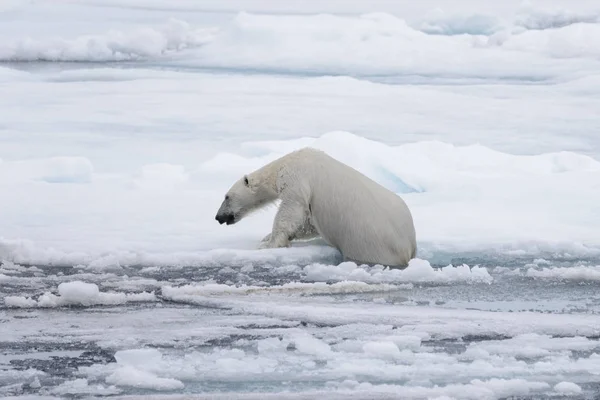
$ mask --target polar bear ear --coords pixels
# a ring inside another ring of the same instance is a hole
[[[247,176],[244,176],[244,184],[247,186],[249,186],[249,181]]]

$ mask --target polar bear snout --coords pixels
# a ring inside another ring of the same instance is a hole
[[[235,223],[239,221],[240,217],[239,212],[236,212],[236,208],[232,208],[232,201],[230,196],[226,195],[225,199],[218,210],[215,219],[221,224],[225,224],[230,225]]]
[[[235,215],[233,214],[217,214],[215,218],[219,223],[220,224],[227,223],[225,224],[230,225],[236,222],[235,219]]]

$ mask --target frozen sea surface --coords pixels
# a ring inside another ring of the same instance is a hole
[[[91,398],[332,399],[594,399],[600,395],[600,8],[595,1],[491,2],[427,0],[412,4],[383,0],[302,2],[185,0],[35,1],[3,0],[0,9],[0,397],[23,399]],[[324,150],[404,197],[414,214],[419,246],[418,257],[404,271],[342,262],[339,253],[316,240],[277,250],[255,250],[259,241],[270,230],[274,206],[230,227],[218,225],[213,218],[226,190],[239,176],[295,149],[310,145]]]
[[[95,396],[153,395],[157,393],[225,393],[222,398],[235,398],[240,392],[279,393],[276,398],[308,398],[312,395],[344,397],[353,392],[358,398],[428,398],[446,396],[453,398],[556,398],[562,387],[578,392],[581,398],[591,398],[599,392],[600,268],[597,263],[556,260],[510,260],[504,268],[493,261],[470,267],[457,260],[456,266],[433,265],[418,259],[402,271],[330,261],[328,265],[313,263],[246,262],[197,267],[151,267],[131,266],[91,272],[81,267],[27,267],[4,262],[1,275],[4,297],[1,373],[3,395]]]

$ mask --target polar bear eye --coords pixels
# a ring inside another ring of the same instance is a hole
[[[225,198],[226,201],[229,200],[230,196],[228,195],[226,195]]]
[[[247,177],[245,175],[244,179],[244,183],[247,187],[249,184],[249,182]]]

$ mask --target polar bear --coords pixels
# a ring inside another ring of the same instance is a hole
[[[262,240],[260,248],[276,248],[289,246],[292,240],[322,237],[327,243],[340,251],[344,260],[360,263],[402,267],[416,256],[416,235],[412,215],[406,204],[399,196],[357,171],[319,150],[308,147],[290,153],[241,178],[228,191],[215,217],[220,224],[235,224],[250,213],[276,201],[281,201],[272,226],[272,232]]]

